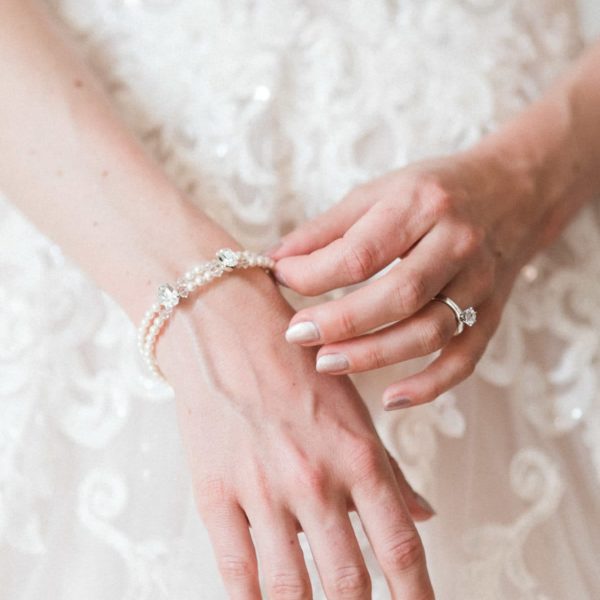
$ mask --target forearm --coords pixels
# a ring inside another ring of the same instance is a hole
[[[484,139],[473,151],[502,165],[502,177],[513,178],[516,188],[528,188],[537,201],[546,205],[545,222],[539,242],[540,247],[552,241],[582,204],[600,194],[600,43],[587,50],[565,74],[536,102],[493,134]]]
[[[72,257],[137,321],[154,298],[156,286],[161,282],[174,280],[181,272],[205,258],[212,258],[215,250],[222,246],[239,247],[229,235],[200,211],[187,202],[112,111],[100,87],[76,55],[67,47],[42,14],[26,0],[5,0],[0,9],[0,144],[0,189],[46,234],[53,239]],[[253,273],[241,277],[262,277]]]

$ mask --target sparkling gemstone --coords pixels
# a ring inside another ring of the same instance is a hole
[[[477,317],[477,313],[473,307],[469,307],[462,312],[461,317],[462,322],[466,324],[467,326],[472,327],[476,323]]]
[[[217,257],[223,266],[227,268],[233,268],[237,266],[239,261],[238,254],[232,250],[228,248],[224,248],[217,252]]]
[[[164,284],[159,286],[158,293],[158,300],[160,304],[166,308],[171,308],[178,304],[179,300],[179,296],[177,292],[170,284]]]

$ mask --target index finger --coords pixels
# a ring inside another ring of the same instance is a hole
[[[425,555],[422,543],[397,485],[389,479],[365,478],[355,485],[351,493],[356,509],[378,562],[382,569],[394,600],[434,600],[434,595],[427,569]]]
[[[254,545],[249,530],[246,516],[241,506],[232,500],[226,500],[219,504],[213,501],[209,505],[205,503],[201,511],[201,515],[209,536],[219,571],[227,592],[232,599],[260,600],[261,595],[259,581],[257,560]]]
[[[306,255],[285,257],[278,261],[275,267],[275,273],[286,285],[302,294],[311,296],[364,281],[388,265],[396,258],[402,255],[430,229],[433,221],[419,210],[411,210],[408,203],[379,202],[372,207],[340,237]]]

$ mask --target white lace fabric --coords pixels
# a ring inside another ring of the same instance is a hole
[[[106,86],[121,115],[188,195],[249,248],[260,249],[300,222],[324,210],[355,185],[413,160],[466,147],[532,100],[582,48],[574,4],[566,0],[333,0],[329,2],[280,0],[48,0],[49,6],[70,30]],[[205,530],[195,513],[169,389],[147,380],[137,359],[134,329],[120,309],[4,200],[0,205],[0,559],[1,600],[225,599]],[[506,309],[502,324],[473,378],[428,406],[392,414],[381,411],[381,390],[414,364],[397,366],[354,376],[388,448],[398,457],[412,481],[435,505],[439,516],[421,527],[439,599],[592,599],[600,595],[600,577],[593,558],[600,556],[600,539],[593,527],[600,513],[600,400],[598,396],[600,321],[600,217],[597,203],[586,207],[556,244],[525,270]],[[374,599],[388,598],[386,586],[354,514],[353,519],[372,574]],[[301,535],[317,598],[323,598],[308,546]],[[309,302],[286,290],[296,307]]]

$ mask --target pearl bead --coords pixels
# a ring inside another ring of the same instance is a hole
[[[205,285],[231,271],[236,268],[246,269],[250,267],[258,266],[264,268],[272,268],[275,263],[270,257],[263,256],[246,250],[234,252],[238,259],[237,264],[224,268],[220,259],[214,259],[196,266],[183,274],[175,283],[179,298],[185,298],[198,287]],[[170,318],[175,305],[165,307],[159,302],[154,302],[151,307],[144,314],[138,330],[137,341],[138,348],[150,372],[159,379],[164,379],[155,360],[154,349],[158,335],[165,322]],[[218,257],[221,251],[217,251]]]

